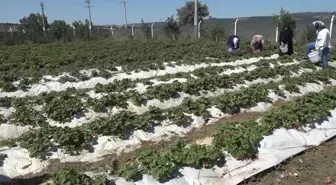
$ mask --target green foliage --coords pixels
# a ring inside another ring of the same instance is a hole
[[[152,148],[143,148],[139,150],[136,155],[136,163],[121,168],[123,173],[115,173],[119,175],[128,175],[123,177],[130,180],[139,180],[130,178],[138,177],[139,173],[148,174],[161,181],[166,181],[174,177],[180,167],[190,166],[196,168],[210,168],[216,165],[220,166],[225,163],[224,156],[221,150],[223,149],[231,155],[239,160],[250,159],[256,158],[258,153],[258,143],[262,140],[264,136],[272,133],[275,129],[283,127],[295,129],[302,126],[310,126],[311,121],[328,116],[330,110],[336,107],[336,94],[332,90],[318,93],[311,93],[279,108],[269,110],[261,117],[259,121],[255,120],[248,120],[241,123],[236,122],[223,124],[219,132],[213,136],[213,143],[209,146],[194,144],[188,146],[182,141],[173,142],[170,146],[163,151],[156,150]],[[328,71],[324,73],[329,73],[332,71]]]
[[[13,119],[12,120],[14,124],[21,125],[26,125],[41,126],[45,123],[45,119],[46,119],[40,112],[36,110],[27,102],[22,99],[16,98],[18,99],[11,100],[13,108],[15,108],[15,111],[12,116]]]
[[[313,41],[315,41],[317,36],[316,31],[316,29],[310,25],[307,25],[307,29],[303,32],[302,37],[301,39],[303,43],[315,42]]]
[[[24,17],[21,19],[19,21],[21,25],[20,26],[21,30],[23,29],[26,31],[37,32],[42,33],[43,31],[43,18],[41,14],[37,13],[36,14],[32,13],[27,17]],[[46,16],[44,18],[45,28],[48,29],[49,27],[48,20]]]
[[[83,22],[79,20],[80,21],[75,21],[72,23],[72,27],[73,25],[76,29],[83,28],[88,29],[89,27],[89,20],[85,19],[84,24]]]
[[[245,80],[250,81],[262,78],[274,78],[279,75],[284,76],[283,80],[276,83],[260,84],[234,92],[225,93],[215,97],[204,97],[194,100],[190,98],[186,98],[181,105],[171,108],[163,110],[156,107],[150,107],[148,112],[140,115],[127,111],[123,111],[106,118],[97,119],[79,128],[64,128],[52,127],[40,130],[36,133],[28,134],[22,141],[22,147],[26,148],[31,152],[33,156],[39,156],[52,148],[52,140],[59,143],[59,147],[70,153],[75,153],[92,142],[92,135],[112,135],[124,139],[136,130],[142,130],[146,131],[151,128],[160,124],[157,120],[170,119],[174,124],[187,123],[190,118],[182,113],[185,112],[206,118],[210,117],[207,109],[215,105],[220,110],[225,113],[232,114],[238,113],[243,109],[247,109],[251,107],[256,106],[258,102],[268,102],[269,90],[274,90],[276,94],[283,96],[283,92],[278,88],[281,84],[288,92],[297,92],[297,86],[302,85],[308,82],[316,82],[316,79],[327,84],[330,78],[336,78],[336,72],[333,70],[322,70],[314,72],[307,72],[297,77],[290,77],[293,72],[297,72],[301,67],[315,69],[314,65],[310,63],[304,63],[288,66],[280,65],[275,61],[264,60],[254,64],[261,69],[239,74],[231,74],[230,76],[218,75],[223,71],[227,70],[231,66],[223,66],[223,68],[216,66],[205,69],[200,69],[194,73],[199,79],[189,78],[190,82],[186,82],[179,85],[175,83],[163,86],[153,86],[147,91],[143,97],[132,91],[128,98],[125,94],[119,97],[117,96],[107,97],[106,100],[95,100],[104,107],[112,107],[125,106],[127,99],[137,99],[139,95],[143,99],[150,98],[157,98],[161,100],[173,98],[174,93],[184,91],[191,95],[198,95],[199,91],[214,91],[218,88],[232,88],[234,84],[244,83]],[[41,96],[39,102],[45,102],[46,106],[55,100],[64,99],[69,101],[70,92],[52,93],[52,96]],[[64,110],[55,109],[53,114],[68,115],[73,112],[73,109],[64,108]],[[19,106],[23,102],[11,100],[15,106]],[[283,58],[282,63],[292,62],[290,60]],[[177,74],[170,77],[183,77],[181,74]],[[81,93],[76,93],[75,97],[81,97]],[[49,106],[49,109],[56,108],[57,104],[53,106]],[[243,126],[239,133],[243,133],[245,129]],[[76,105],[76,101],[69,103],[72,105]],[[241,151],[236,151],[237,155],[241,155]],[[61,103],[68,106],[65,102]],[[102,88],[99,91],[104,92]],[[273,68],[269,67],[273,64]],[[127,85],[123,88],[127,89]],[[128,83],[124,80],[123,83]]]
[[[145,23],[143,19],[141,19],[141,29],[145,38],[145,40],[151,38],[151,27],[149,26],[152,26],[148,23]]]
[[[236,54],[229,54],[222,48],[226,45],[223,43],[219,44],[211,41],[185,41],[153,40],[151,39],[146,41],[142,40],[108,40],[96,42],[77,42],[62,44],[32,45],[24,45],[8,47],[3,47],[0,53],[0,84],[2,89],[5,85],[14,92],[18,87],[13,86],[12,82],[16,81],[18,75],[23,78],[32,77],[32,79],[41,79],[41,74],[55,74],[66,65],[78,70],[73,70],[72,74],[80,80],[84,80],[82,75],[77,71],[88,67],[86,66],[96,66],[103,69],[101,73],[107,74],[106,69],[114,71],[116,66],[122,66],[123,70],[127,71],[136,70],[146,70],[161,67],[164,62],[189,58],[188,63],[192,63],[191,57],[200,57],[205,55],[222,59],[230,58],[235,59],[232,57],[239,58]],[[150,35],[150,29],[147,25],[147,35]],[[269,51],[265,51],[265,56]],[[243,56],[243,52],[238,55]],[[80,32],[77,28],[76,33]]]
[[[334,100],[336,97],[336,93],[332,91],[325,91],[327,92],[311,93],[279,108],[269,110],[261,117],[260,121],[252,120],[245,121],[241,123],[228,123],[224,124],[219,133],[215,135],[213,144],[222,148],[233,156],[238,159],[254,158],[258,151],[258,143],[262,140],[265,135],[271,134],[274,129],[279,128],[295,129],[304,126],[315,126],[310,124],[311,122],[321,118],[327,117],[330,113],[330,110],[335,108],[336,104]]]
[[[185,98],[182,103],[171,108],[161,109],[157,107],[149,107],[148,111],[140,115],[130,111],[124,110],[100,119],[96,119],[76,128],[46,126],[23,135],[18,141],[20,147],[26,148],[32,157],[43,158],[56,148],[72,155],[78,155],[85,149],[89,149],[99,137],[108,135],[123,139],[130,135],[135,131],[148,131],[161,124],[161,120],[171,120],[170,124],[181,125],[191,123],[191,118],[186,113],[202,116],[205,120],[213,118],[209,113],[208,108],[214,107],[227,114],[236,114],[245,109],[257,106],[259,102],[269,102],[269,92],[284,96],[283,89],[292,92],[300,92],[298,87],[310,83],[330,83],[329,79],[336,79],[336,70],[317,70],[312,63],[304,63],[284,65],[293,61],[289,56],[274,60],[261,60],[253,64],[239,65],[245,71],[228,75],[222,74],[235,66],[227,65],[215,65],[193,70],[192,76],[189,71],[143,79],[128,79],[109,81],[109,84],[98,84],[92,89],[71,89],[61,92],[44,93],[36,97],[12,98],[0,98],[0,104],[5,107],[14,107],[16,111],[10,121],[21,124],[34,126],[39,125],[42,114],[60,122],[64,122],[88,107],[97,111],[101,111],[105,108],[119,108],[128,109],[131,102],[138,106],[144,105],[148,100],[157,99],[161,101],[177,98],[180,92],[195,96],[202,96],[196,99],[192,98]],[[9,84],[20,79],[20,84],[17,88],[30,89],[29,84],[39,82],[39,72],[60,67],[66,63],[77,68],[70,75],[61,79],[64,84],[68,81],[76,82],[86,80],[92,77],[111,78],[119,72],[115,67],[123,63],[122,70],[131,76],[133,71],[146,70],[164,70],[167,66],[172,67],[187,64],[216,64],[244,58],[250,58],[253,54],[246,54],[245,50],[230,54],[223,50],[224,44],[209,42],[189,42],[169,41],[165,43],[153,40],[146,42],[134,42],[120,43],[116,46],[108,42],[100,42],[99,45],[88,42],[82,45],[69,45],[59,48],[59,44],[27,47],[20,46],[16,47],[4,48],[0,54],[0,68],[2,72],[0,80]],[[279,127],[292,128],[310,125],[306,123],[329,115],[329,110],[336,107],[336,92],[321,92],[307,95],[279,108],[264,112],[260,120],[249,120],[242,123],[227,123],[221,127],[215,135],[211,145],[188,144],[181,141],[174,142],[163,150],[158,150],[154,148],[142,148],[124,164],[115,164],[110,174],[136,181],[144,174],[148,174],[161,181],[166,181],[177,176],[179,169],[188,166],[196,168],[211,168],[225,163],[225,157],[222,150],[226,151],[238,159],[248,159],[258,157],[258,144],[263,137]],[[101,178],[94,180],[73,170],[67,170],[56,173],[53,179],[55,184],[94,184],[101,185],[107,182],[106,178]],[[282,76],[282,81],[256,84],[231,92],[222,93],[216,96],[206,96],[210,92],[216,92],[220,90],[234,88],[236,84],[243,84],[247,81],[262,79],[270,79]],[[98,66],[99,70],[95,70],[90,74],[79,73],[79,68],[89,64]],[[153,85],[153,79],[167,81],[176,78],[185,78],[186,82],[175,81],[171,83]],[[18,71],[29,67],[34,73],[29,74],[32,78],[17,76]],[[141,93],[131,89],[137,86],[137,82],[147,85],[146,92]],[[87,97],[88,90],[104,94],[98,99]],[[274,48],[269,44],[265,51],[256,56],[266,56],[271,54]],[[310,68],[313,72],[304,72],[299,76],[292,76],[303,68]],[[163,62],[176,58],[180,59],[163,65]],[[205,55],[219,59],[203,59]],[[256,70],[247,70],[254,66]],[[84,51],[79,54],[73,51]],[[38,110],[39,105],[44,108]],[[130,48],[131,52],[124,49]],[[330,57],[336,57],[332,53]]]
[[[185,6],[181,7],[182,8],[177,9],[177,14],[179,21],[181,25],[193,25],[194,23],[195,5],[194,1],[186,1],[186,2]],[[200,21],[209,16],[209,9],[207,5],[202,3],[198,1],[198,21]]]
[[[224,39],[225,35],[225,30],[223,25],[217,24],[209,24],[211,25],[206,25],[206,26],[203,30],[204,34],[209,37],[214,41],[218,42],[218,40],[222,39],[220,38]]]
[[[279,15],[275,15],[273,16],[273,20],[277,25],[279,28],[280,29],[287,27],[291,28],[294,31],[296,28],[296,21],[293,15],[288,11],[283,8],[281,8],[280,13]]]
[[[259,137],[263,134],[266,134],[265,131],[260,128],[254,125],[258,125],[254,120],[244,121],[244,125],[237,122],[225,124],[221,129],[219,133],[214,136],[213,144],[217,146],[217,147],[221,147],[228,152],[233,156],[238,159],[254,158],[257,154],[258,150],[256,144],[263,138]]]
[[[50,30],[53,36],[57,38],[57,39],[61,39],[66,33],[68,29],[69,30],[70,27],[69,26],[64,20],[56,20],[50,24]]]
[[[65,169],[67,170],[62,170],[53,175],[52,181],[53,179],[53,185],[107,185],[109,184],[107,179],[105,178],[107,177],[97,177],[94,179],[84,174],[80,173],[73,169]]]
[[[73,118],[74,115],[82,110],[83,110],[84,106],[80,98],[77,94],[75,95],[70,92],[66,91],[62,93],[57,95],[53,93],[43,95],[43,100],[42,100],[44,104],[45,105],[44,110],[48,116],[48,117],[57,121],[63,122],[69,119]]]
[[[180,28],[180,26],[177,20],[175,18],[174,20],[173,14],[172,16],[167,18],[165,27],[164,28],[165,32],[172,37],[173,40],[176,40],[181,31]]]
[[[137,155],[136,160],[137,162],[132,165],[126,164],[127,165],[118,166],[116,167],[120,169],[116,171],[115,170],[113,174],[121,175],[128,180],[138,180],[139,174],[147,174],[152,176],[156,179],[162,182],[168,181],[170,179],[175,177],[181,167],[187,166],[199,168],[205,167],[206,168],[212,167],[215,165],[219,165],[225,158],[221,151],[216,148],[210,147],[212,146],[198,145],[194,144],[187,147],[185,142],[179,141],[175,141],[169,146],[165,152],[158,151],[150,147],[137,150]]]
[[[89,37],[89,20],[85,19],[84,23],[81,21],[74,21],[72,24],[72,25],[75,29],[75,37],[79,38],[83,38],[88,39]]]
[[[15,106],[16,111],[13,114],[13,123],[19,125],[31,125],[38,126],[44,123],[45,123],[45,118],[41,113],[37,111],[33,108],[29,106],[25,105]]]
[[[84,128],[77,128],[71,129],[67,127],[63,128],[46,126],[48,127],[42,127],[38,132],[32,132],[28,134],[23,136],[19,141],[21,147],[26,148],[29,152],[31,157],[38,157],[42,159],[58,145],[59,148],[64,150],[64,152],[73,155],[77,154],[92,143],[93,138],[92,133]]]

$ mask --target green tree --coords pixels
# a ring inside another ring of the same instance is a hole
[[[79,20],[80,21],[75,21],[71,24],[77,29],[78,28],[84,28],[88,29],[89,23],[86,19],[84,24],[83,22]]]
[[[145,39],[146,40],[151,37],[151,28],[149,24],[144,22],[143,18],[142,20],[141,18],[141,29],[144,35]]]
[[[78,34],[74,36],[82,38],[87,38],[89,37],[88,33],[89,35],[89,22],[87,19],[83,22],[86,22],[84,23],[81,21],[74,21],[72,24],[72,25],[75,29],[75,33]]]
[[[296,21],[293,15],[288,11],[283,8],[281,8],[280,13],[279,15],[273,15],[273,22],[277,24],[277,26],[281,29],[285,27],[289,27],[290,28],[294,31],[296,28]]]
[[[177,14],[179,21],[181,25],[193,25],[194,23],[195,4],[194,1],[187,1],[185,5],[186,6],[180,7],[182,8],[177,9]],[[204,19],[205,17],[209,16],[209,9],[207,5],[202,3],[198,1],[198,20],[200,21]]]
[[[307,27],[304,31],[301,36],[301,41],[304,43],[312,42],[316,40],[317,34],[316,35],[316,30],[313,26],[309,25],[307,25]]]
[[[24,17],[21,19],[19,21],[21,25],[20,24],[20,29],[23,30],[31,32],[43,32],[43,18],[41,14],[37,13],[36,14],[32,13],[27,17]],[[48,20],[47,22],[47,18],[45,15],[44,20],[45,28],[48,29],[49,27]]]
[[[218,42],[218,39],[222,37],[222,38],[225,37],[225,33],[224,26],[223,26],[219,24],[211,24],[210,26],[209,24],[207,31],[208,29],[209,34],[214,41]]]
[[[70,26],[63,20],[56,20],[50,24],[50,31],[52,35],[58,39],[59,39],[63,38],[67,31],[69,30]]]
[[[181,30],[180,31],[180,26],[178,20],[177,22],[177,18],[176,20],[173,15],[172,16],[167,18],[165,27],[164,28],[165,32],[169,35],[172,36],[173,40],[176,40],[177,36],[179,35]]]

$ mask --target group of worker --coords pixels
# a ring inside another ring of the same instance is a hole
[[[312,24],[316,30],[317,38],[315,42],[308,43],[304,55],[303,59],[308,59],[308,55],[312,50],[319,51],[319,55],[321,58],[322,64],[322,68],[327,68],[328,66],[327,58],[331,45],[331,36],[329,31],[325,25],[322,21],[314,21]],[[279,55],[281,56],[286,54],[290,56],[293,52],[293,41],[294,35],[292,29],[288,26],[284,26],[280,32],[279,37]],[[264,45],[264,40],[262,35],[255,35],[252,39],[251,43],[249,47],[249,51],[254,53],[263,51]],[[227,41],[228,52],[233,52],[239,49],[240,38],[236,35],[231,35]],[[280,49],[282,47],[287,47],[286,52]]]
[[[253,37],[251,43],[249,47],[249,51],[253,52],[253,53],[257,52],[261,52],[263,49],[264,44],[264,40],[262,35],[256,35],[254,36]],[[227,39],[228,52],[232,52],[238,50],[239,50],[240,46],[239,47],[240,39],[237,35],[232,35]]]

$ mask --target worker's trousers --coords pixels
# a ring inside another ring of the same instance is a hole
[[[315,49],[315,42],[310,42],[312,43],[308,43],[306,47],[305,54],[305,58],[308,58],[309,53],[313,50]]]
[[[327,47],[323,48],[323,49],[319,51],[319,54],[321,58],[322,64],[322,68],[326,69],[327,67],[328,69],[328,64],[327,57],[329,53],[329,49],[330,48]]]

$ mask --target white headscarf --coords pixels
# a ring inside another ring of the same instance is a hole
[[[239,40],[236,36],[233,40],[234,46],[234,48],[237,48],[238,40]]]
[[[322,21],[315,21],[312,23],[317,30],[318,30],[325,25]]]

